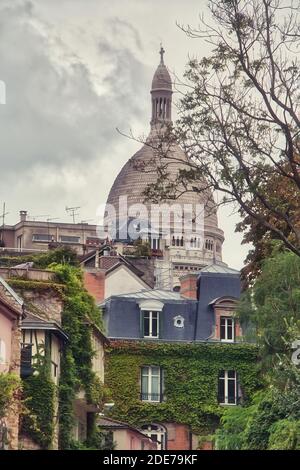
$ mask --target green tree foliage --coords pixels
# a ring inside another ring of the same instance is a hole
[[[32,262],[35,268],[46,269],[49,265],[53,263],[62,264],[68,264],[74,266],[79,266],[78,258],[76,252],[72,248],[68,247],[62,247],[50,250],[46,253],[40,254],[34,254],[15,256],[11,256],[5,253],[0,255],[0,266],[4,266],[11,267],[19,264]]]
[[[275,250],[270,258],[266,259],[262,265],[262,272],[252,288],[245,294],[240,306],[240,317],[244,324],[254,324],[258,336],[259,344],[263,361],[261,365],[264,377],[265,389],[253,399],[250,405],[227,410],[222,419],[222,425],[216,434],[216,441],[219,449],[258,449],[262,450],[285,449],[299,449],[300,392],[300,373],[299,366],[294,365],[291,360],[293,340],[300,337],[300,262],[299,257],[289,251],[279,252]]]
[[[14,399],[18,399],[19,394],[22,388],[22,384],[20,378],[16,374],[12,373],[0,373],[0,419],[4,418],[6,415],[10,406],[13,404]]]
[[[283,354],[291,356],[291,344],[300,332],[300,258],[289,251],[279,252],[275,250],[272,256],[264,261],[262,267],[262,272],[252,288],[245,293],[240,305],[240,315],[241,321],[247,324],[251,323],[255,325],[257,330],[263,358],[266,359],[268,366],[279,362],[278,354]]]
[[[151,248],[150,243],[139,238],[138,239],[134,241],[134,251],[130,251],[127,253],[138,257],[149,257],[151,254]]]
[[[261,227],[282,241],[286,246],[300,257],[299,202],[300,178],[299,167],[300,142],[299,138],[300,122],[298,109],[300,68],[298,49],[300,44],[299,25],[299,2],[282,7],[282,0],[208,0],[209,18],[202,17],[199,26],[182,27],[189,37],[199,41],[199,45],[209,42],[211,49],[207,56],[189,60],[183,82],[177,84],[182,96],[178,104],[178,118],[176,126],[162,129],[157,143],[148,139],[144,144],[153,146],[158,158],[157,181],[146,190],[146,196],[152,200],[174,198],[185,192],[205,193],[208,199],[214,189],[220,193],[219,204],[234,203],[242,212],[243,217],[247,215]],[[174,152],[170,151],[173,144],[180,144],[189,158],[186,164],[181,166],[175,179],[170,175],[169,167],[177,161]],[[288,193],[277,189],[281,188],[288,189]],[[270,181],[277,182],[272,188]],[[289,191],[295,198],[289,197]]]

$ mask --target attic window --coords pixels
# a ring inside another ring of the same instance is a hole
[[[178,328],[183,328],[184,326],[184,318],[181,316],[179,315],[174,317],[174,326]]]

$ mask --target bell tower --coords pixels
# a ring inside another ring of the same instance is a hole
[[[160,53],[160,62],[157,68],[152,81],[151,93],[152,101],[152,108],[151,127],[152,127],[160,123],[167,122],[171,123],[172,121],[171,113],[172,101],[172,83],[170,75],[164,63],[164,56],[165,50],[161,46]]]

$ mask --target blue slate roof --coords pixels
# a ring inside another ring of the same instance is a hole
[[[214,324],[213,306],[210,303],[217,298],[225,296],[228,297],[233,297],[238,299],[240,296],[241,286],[240,275],[238,271],[228,272],[218,272],[211,270],[201,270],[197,283],[198,301],[198,322],[196,330],[197,331],[195,339],[202,339],[207,338],[211,335]]]
[[[108,338],[142,339],[141,324],[141,312],[139,304],[142,300],[160,300],[164,305],[161,315],[161,335],[160,340],[169,341],[210,341],[214,326],[214,313],[212,301],[221,296],[239,298],[240,294],[240,276],[238,271],[216,265],[212,265],[201,271],[197,282],[198,300],[186,299],[182,298],[179,293],[159,290],[152,290],[123,295],[113,296],[105,302],[104,315]],[[184,328],[176,327],[174,321],[176,316],[182,316],[184,323]]]

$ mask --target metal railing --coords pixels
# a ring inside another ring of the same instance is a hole
[[[242,397],[240,396],[229,395],[229,396],[222,395],[218,395],[218,403],[221,405],[238,405],[242,403]]]
[[[140,397],[142,401],[153,402],[161,402],[163,399],[163,395],[159,393],[160,394],[148,393],[142,393],[141,392]]]

